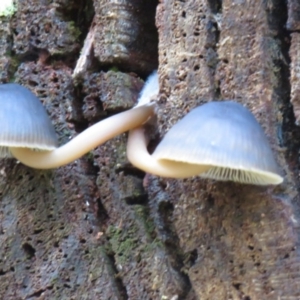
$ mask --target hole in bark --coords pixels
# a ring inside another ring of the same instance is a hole
[[[28,84],[32,87],[34,87],[38,85],[38,83],[34,81],[30,80],[29,80]],[[21,175],[21,177],[22,177],[22,176]]]
[[[39,229],[35,229],[33,233],[34,234],[38,234],[42,232],[44,230],[41,228]]]
[[[194,250],[190,252],[189,257],[189,265],[192,266],[194,265],[198,257],[198,254],[197,249],[194,249]]]
[[[30,258],[34,257],[35,255],[36,250],[35,250],[33,246],[28,243],[24,243],[22,246],[23,249],[29,257]]]
[[[174,210],[174,207],[172,203],[165,201],[161,201],[159,205],[159,209],[160,213],[169,213],[169,212]]]
[[[215,200],[210,194],[207,199],[207,202],[209,207],[213,207],[215,203]]]
[[[185,18],[186,16],[186,12],[184,10],[182,13],[182,17]]]
[[[102,203],[100,198],[99,197],[96,201],[97,205],[96,209],[96,213],[97,219],[101,220],[103,222],[108,219],[108,215],[107,212],[104,207]],[[92,231],[91,232],[92,234]]]
[[[241,286],[241,283],[236,283],[232,285],[234,286],[233,287],[237,290],[239,290]]]
[[[36,209],[36,207],[32,206],[30,208],[29,206],[29,211],[35,211]]]
[[[29,298],[40,297],[45,291],[46,290],[41,290],[39,291],[38,291],[28,296]]]

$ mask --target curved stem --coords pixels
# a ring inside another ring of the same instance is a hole
[[[22,163],[30,167],[40,169],[46,169],[55,168],[69,163],[79,158],[96,147],[116,136],[140,125],[144,123],[153,115],[154,109],[154,104],[148,104],[128,110],[103,120],[90,127],[78,135],[66,144],[52,151],[37,151],[27,148],[10,148],[12,155]]]
[[[176,178],[185,178],[197,175],[206,171],[211,167],[209,166],[193,165],[191,164],[179,162],[163,160],[157,160],[152,157],[149,153],[147,149],[147,143],[143,127],[139,127],[134,129],[129,132],[127,147],[127,156],[129,161],[137,168],[149,173],[163,177]]]

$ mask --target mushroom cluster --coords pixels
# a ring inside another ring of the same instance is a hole
[[[0,112],[0,156],[14,156],[24,164],[32,168],[43,169],[55,168],[70,163],[110,139],[124,132],[129,131],[127,147],[127,155],[130,162],[136,167],[148,173],[164,177],[177,178],[185,178],[197,175],[202,177],[220,180],[228,180],[257,185],[280,184],[283,180],[267,139],[261,127],[251,112],[241,105],[232,101],[212,101],[194,109],[170,129],[157,147],[151,156],[147,149],[147,139],[145,135],[143,125],[154,115],[155,105],[151,101],[157,97],[159,90],[158,75],[155,71],[149,78],[139,96],[139,102],[136,107],[103,120],[90,127],[61,147],[57,147],[57,141],[54,129],[42,104],[34,94],[24,87],[14,83],[0,85],[0,100],[2,108]]]

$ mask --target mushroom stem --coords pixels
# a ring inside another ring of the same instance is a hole
[[[144,123],[153,115],[154,109],[154,104],[148,104],[146,105],[140,106],[118,114],[103,120],[90,127],[81,133],[66,144],[51,151],[37,151],[27,148],[19,148],[11,147],[10,150],[14,157],[24,164],[30,167],[40,169],[50,169],[65,165],[79,158],[99,145],[120,134],[138,126]]]
[[[137,168],[149,173],[163,177],[176,178],[186,178],[198,175],[210,169],[210,166],[198,166],[186,163],[163,160],[157,160],[150,155],[147,149],[147,141],[145,136],[143,127],[139,127],[130,131],[127,144],[127,156],[129,161]]]

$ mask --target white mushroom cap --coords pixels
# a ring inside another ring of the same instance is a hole
[[[157,70],[156,70],[152,72],[152,73],[147,79],[142,90],[141,91],[138,99],[138,103],[136,106],[136,107],[144,105],[149,103],[156,98],[159,92],[159,83]]]
[[[281,183],[283,179],[279,172],[278,167],[267,139],[261,127],[255,118],[246,108],[239,104],[231,101],[226,101],[222,102],[211,102],[198,107],[193,110],[171,128],[153,153],[153,158],[162,162],[167,162],[174,161],[211,167],[205,172],[200,174],[200,176],[219,180],[230,180],[245,183],[264,185]]]
[[[52,150],[56,148],[57,144],[57,139],[55,131],[47,114],[40,100],[30,91],[26,88],[18,84],[12,83],[0,84],[0,156],[11,156],[8,147],[30,148],[40,150]]]

